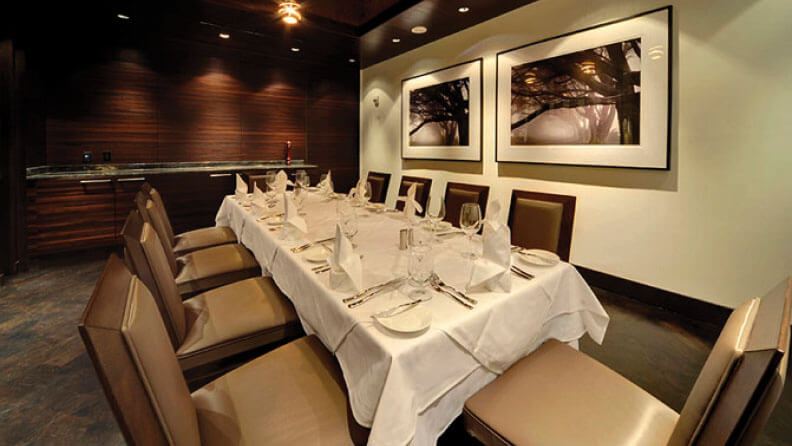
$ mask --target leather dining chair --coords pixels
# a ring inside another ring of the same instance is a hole
[[[518,246],[531,249],[536,248],[554,252],[564,261],[569,260],[576,201],[576,197],[572,196],[514,190],[512,194],[508,222],[511,229],[512,244]]]
[[[127,227],[124,236],[127,250],[136,274],[153,295],[181,366],[185,371],[254,349],[297,337],[303,333],[292,303],[281,292],[272,279],[259,276],[234,282],[202,293],[183,301],[178,291],[178,287],[169,267],[167,258],[156,233],[147,222],[141,226]]]
[[[374,203],[384,203],[386,199],[390,180],[391,174],[387,173],[373,172],[369,172],[367,176],[367,182],[371,183],[372,195],[370,201]]]
[[[168,261],[170,269],[176,280],[180,294],[185,298],[197,293],[205,291],[240,280],[261,275],[261,268],[253,256],[245,247],[238,243],[221,245],[202,249],[177,257],[173,251],[164,234],[162,218],[151,200],[147,200],[146,205],[142,207],[138,202],[138,209],[131,211],[121,232],[128,251],[127,236],[136,227],[142,227],[144,222],[151,224],[156,231]]]
[[[416,184],[416,193],[415,198],[418,203],[422,206],[423,210],[419,215],[425,215],[428,198],[432,183],[432,179],[419,177],[403,176],[399,187],[398,196],[406,196],[408,189],[414,184]],[[397,200],[395,208],[403,211],[405,202]]]
[[[762,298],[751,299],[732,312],[704,365],[682,409],[679,414],[648,393],[610,369],[564,343],[552,339],[518,362],[467,401],[463,413],[466,430],[486,445],[576,444],[617,446],[622,445],[753,445],[782,392],[789,357],[790,327],[790,307],[792,299],[792,278],[787,278]]]
[[[231,444],[306,445],[332,444],[337,445],[366,444],[366,430],[357,426],[350,414],[345,386],[338,364],[315,336],[304,337],[288,343],[253,360],[190,393],[154,300],[141,281],[127,271],[117,257],[112,255],[96,286],[79,323],[79,331],[126,442],[131,445],[227,445]]]
[[[446,187],[445,198],[446,213],[444,220],[459,228],[460,215],[462,204],[470,202],[478,203],[481,210],[481,214],[482,220],[485,216],[489,190],[488,186],[475,185],[462,183],[448,182]]]
[[[175,234],[163,200],[158,191],[146,182],[141,189],[145,197],[151,199],[155,204],[163,217],[163,223],[165,232],[174,252],[177,256],[189,253],[196,250],[219,245],[233,243],[237,242],[236,236],[230,228],[222,226],[208,227],[193,230],[178,234]]]

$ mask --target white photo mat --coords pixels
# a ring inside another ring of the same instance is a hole
[[[481,161],[482,125],[482,58],[429,73],[402,80],[401,140],[402,148],[402,158],[411,159]],[[469,122],[468,145],[410,145],[410,92],[435,85],[464,78],[469,78],[468,110]]]
[[[670,102],[670,32],[671,6],[630,18],[498,53],[497,58],[496,162],[515,162],[657,169],[668,169]],[[512,83],[512,67],[637,38],[641,39],[640,101],[640,144],[636,145],[512,145]],[[652,58],[647,54],[649,49],[653,49]]]

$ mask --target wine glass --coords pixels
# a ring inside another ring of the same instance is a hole
[[[418,227],[412,229],[409,248],[408,267],[408,284],[412,289],[406,294],[413,299],[419,299],[423,298],[428,294],[426,289],[432,276],[434,269],[434,255],[431,244],[432,236],[430,232]]]
[[[337,203],[337,210],[338,220],[342,231],[347,238],[348,236],[354,247],[354,237],[358,231],[358,227],[357,214],[355,210],[348,201],[342,200]]]
[[[427,202],[427,210],[426,215],[430,222],[433,232],[437,232],[439,223],[445,218],[446,214],[446,209],[444,200],[441,198],[436,200],[436,196],[430,196]],[[435,201],[439,201],[439,205],[437,205],[433,211],[431,206]]]
[[[365,184],[361,186],[361,190],[357,190],[357,198],[362,206],[365,207],[370,200],[372,196],[372,187],[370,182],[366,182]]]
[[[305,170],[300,170],[296,172],[295,177],[295,184],[299,184],[301,187],[305,188],[309,186],[310,186],[310,178]]]
[[[298,210],[302,208],[302,205],[305,198],[305,192],[301,182],[295,182],[295,184],[292,195],[293,202],[297,206]]]
[[[465,253],[462,255],[466,258],[475,260],[477,257],[473,245],[473,236],[479,229],[482,223],[481,210],[479,204],[474,202],[462,204],[460,215],[460,228],[467,234],[470,248],[470,252]]]
[[[276,193],[274,188],[277,178],[275,171],[269,171],[265,173],[265,180],[266,188],[265,195],[267,196],[268,202],[272,202],[275,198]]]

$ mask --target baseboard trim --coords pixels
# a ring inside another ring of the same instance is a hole
[[[716,325],[722,327],[731,313],[731,309],[715,304],[702,301],[691,297],[657,288],[637,282],[576,265],[576,267],[580,273],[590,285],[623,295],[649,305],[657,306],[700,322]]]

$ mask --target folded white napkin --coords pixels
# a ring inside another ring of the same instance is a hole
[[[403,213],[408,220],[414,220],[416,213],[419,213],[423,211],[422,206],[415,200],[415,196],[417,188],[417,184],[414,183],[408,188],[407,195],[402,197],[398,197],[397,199],[405,202]]]
[[[267,195],[256,185],[254,185],[253,195],[252,202],[253,209],[256,215],[261,216],[268,212]]]
[[[324,179],[317,184],[317,189],[318,187],[319,192],[326,194],[332,192],[332,188],[331,183],[332,183],[331,176],[331,172],[329,169]]]
[[[510,229],[507,225],[500,223],[499,218],[501,210],[501,206],[498,200],[491,200],[487,213],[487,218],[484,223],[483,234],[483,248],[482,257],[499,267],[499,272],[492,276],[486,279],[485,286],[492,291],[494,291],[499,288],[503,291],[508,292],[511,290],[511,276],[510,272],[511,262],[511,240]]]
[[[236,180],[235,197],[241,200],[246,198],[248,190],[248,186],[239,174],[236,174]]]
[[[283,193],[284,207],[284,219],[283,217],[284,224],[289,224],[304,233],[308,232],[307,224],[303,218],[299,216],[298,208],[287,194]]]
[[[330,284],[332,288],[339,288],[344,282],[335,280],[334,277],[343,277],[343,274],[350,279],[356,291],[362,290],[362,266],[360,256],[354,250],[352,243],[343,233],[340,224],[337,224],[334,245],[333,253],[328,259],[329,266],[331,267],[331,279]]]
[[[278,194],[286,192],[287,185],[292,185],[293,187],[293,182],[289,181],[287,174],[283,170],[279,170],[276,175],[275,181],[273,185],[273,190]]]

